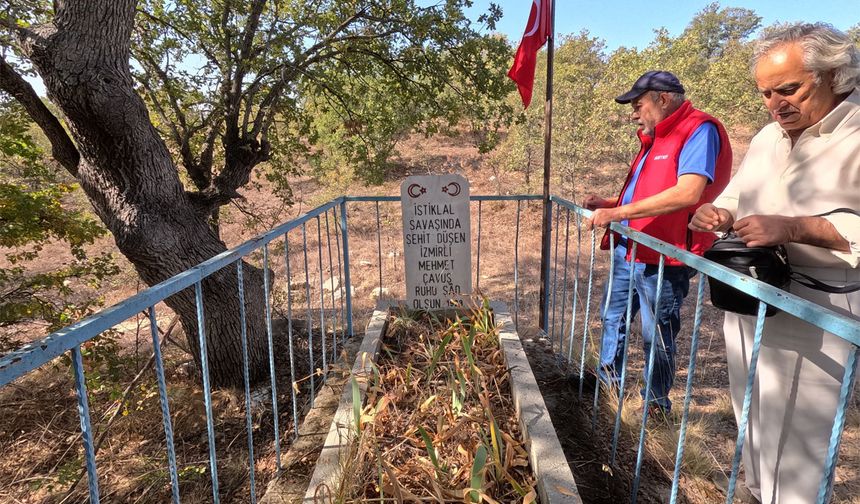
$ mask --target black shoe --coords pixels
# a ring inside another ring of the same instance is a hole
[[[654,402],[650,402],[647,408],[647,412],[649,419],[655,420],[668,423],[670,422],[670,410],[666,408],[658,403]]]
[[[598,380],[596,375],[589,371],[585,371],[581,379],[579,373],[572,373],[567,376],[567,381],[571,388],[579,392],[581,385],[583,393],[593,395]]]

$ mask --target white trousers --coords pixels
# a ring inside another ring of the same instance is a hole
[[[836,411],[846,362],[853,345],[806,322],[784,313],[766,319],[764,328],[743,453],[747,488],[764,504],[808,504],[816,502]],[[726,313],[724,327],[731,397],[736,419],[739,424],[755,331],[755,317]],[[805,288],[792,282],[792,293],[855,319],[860,319],[860,291],[849,294],[830,294]],[[795,268],[821,280],[835,282],[856,281],[858,270],[819,269]]]

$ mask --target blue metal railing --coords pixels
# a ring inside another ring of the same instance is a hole
[[[302,215],[79,322],[0,357],[0,388],[25,376],[70,351],[79,413],[90,502],[99,503],[100,492],[89,397],[86,388],[86,375],[81,346],[104,332],[142,312],[148,315],[152,335],[155,373],[164,428],[172,502],[180,502],[179,474],[164,364],[158,333],[156,304],[188,288],[193,288],[197,320],[197,332],[208,444],[209,469],[213,502],[219,502],[218,455],[215,441],[217,437],[211,390],[208,342],[204,317],[203,280],[226,268],[235,267],[238,292],[242,371],[249,463],[250,502],[256,502],[257,494],[252,415],[246,304],[246,273],[243,261],[253,253],[262,251],[263,289],[266,302],[264,309],[276,469],[281,470],[281,435],[274,338],[272,323],[272,288],[269,244],[283,238],[286,297],[287,337],[289,352],[291,391],[291,414],[295,435],[298,435],[299,414],[295,386],[306,377],[310,381],[309,392],[312,405],[318,384],[314,362],[322,360],[322,380],[326,375],[330,360],[337,357],[338,340],[353,335],[354,314],[352,293],[348,207],[372,202],[376,208],[376,245],[379,289],[383,288],[383,275],[380,203],[397,203],[398,197],[339,197]],[[293,322],[295,289],[290,281],[295,273],[290,251],[299,253],[304,270],[304,293],[309,372],[304,378],[297,376],[295,348],[296,336]],[[343,279],[340,309],[336,306],[333,280],[329,307],[326,302],[324,279],[325,274]],[[476,196],[471,199],[478,202],[479,221],[484,201],[537,201],[540,196]],[[316,257],[310,256],[308,223],[316,223]],[[336,274],[330,228],[330,212],[335,222]],[[299,233],[301,243],[291,247],[290,233]],[[311,274],[318,275],[318,287],[311,284]],[[312,290],[319,289],[319,297],[312,297]],[[327,272],[324,262],[325,254],[328,258]]]
[[[764,323],[766,307],[770,305],[839,337],[853,345],[845,368],[836,415],[817,501],[822,504],[828,501],[833,490],[833,477],[855,377],[860,341],[860,321],[832,311],[792,294],[736,272],[625,226],[613,222],[611,229],[623,236],[631,243],[630,262],[635,261],[637,244],[644,245],[660,253],[654,315],[656,321],[666,257],[673,258],[698,271],[698,289],[691,341],[688,374],[670,498],[671,504],[677,502],[679,482],[685,445],[702,317],[705,276],[716,279],[758,299],[759,305],[752,351],[734,453],[732,459],[726,502],[732,502],[735,494],[742,452],[749,420],[749,414]],[[581,398],[587,348],[594,263],[595,231],[591,229],[591,261],[581,343],[581,354],[578,368]],[[642,414],[631,500],[634,504],[637,499],[644,453],[648,415]],[[575,212],[580,218],[588,218],[592,213],[562,198],[552,197],[551,201],[557,208]],[[620,428],[623,401],[616,412],[609,465],[614,467]],[[575,285],[567,359],[570,364],[575,341],[577,284]],[[623,398],[626,378],[629,337],[624,340],[624,350],[619,397]],[[633,279],[630,274],[625,320],[627,336],[630,332]],[[651,375],[654,366],[647,366],[645,381],[645,397],[650,397]],[[614,254],[610,254],[607,287],[607,297],[611,292]],[[597,423],[599,385],[595,385],[593,423]],[[563,355],[565,330],[563,322],[558,351]],[[654,362],[657,341],[650,345],[649,361]],[[556,331],[554,321],[548,328],[551,342]],[[614,249],[615,233],[610,233],[610,250]],[[599,342],[592,345],[592,351],[600,355]],[[576,263],[580,261],[583,248],[578,246]],[[550,292],[557,292],[554,276]],[[577,219],[577,234],[581,237],[581,230]],[[558,236],[562,230],[558,228],[552,231]],[[569,223],[566,223],[565,234],[569,234]]]
[[[352,278],[354,258],[350,250],[351,241],[362,237],[349,227],[349,210],[373,204],[369,218],[357,220],[357,227],[365,226],[376,236],[359,242],[375,253],[377,270],[371,284],[377,284],[381,295],[385,281],[395,276],[383,264],[382,204],[398,204],[401,198],[392,196],[339,197],[107,309],[0,358],[0,387],[24,376],[65,353],[71,353],[91,503],[99,502],[99,486],[81,345],[142,311],[148,314],[151,326],[156,376],[164,426],[172,502],[180,503],[180,490],[163,359],[160,351],[155,304],[185,289],[194,287],[198,324],[198,337],[207,426],[208,450],[213,502],[219,502],[215,420],[211,398],[204,317],[203,279],[235,264],[238,286],[239,311],[248,445],[251,502],[257,501],[255,467],[243,258],[262,250],[265,317],[274,435],[275,464],[281,470],[281,432],[276,377],[278,373],[273,331],[272,284],[269,245],[283,238],[286,316],[293,435],[298,435],[299,415],[295,386],[307,377],[312,404],[317,386],[314,362],[321,360],[324,380],[331,361],[347,337],[351,337],[356,314]],[[552,197],[555,239],[547,281],[548,338],[582,378],[585,374],[596,269],[596,233],[590,229],[583,240],[583,222],[591,213],[562,198]],[[682,421],[673,477],[671,503],[677,499],[702,316],[705,276],[714,278],[762,300],[748,385],[754,378],[765,304],[775,306],[842,338],[856,346],[860,343],[860,322],[739,274],[617,223],[611,227],[631,242],[631,261],[635,260],[637,243],[662,253],[657,282],[662,284],[663,260],[668,256],[700,271]],[[522,265],[521,244],[524,231],[536,231],[521,225],[524,202],[540,202],[540,195],[518,196],[471,196],[477,207],[476,289],[481,289],[482,262],[494,257],[491,240],[483,240],[485,202],[516,202],[513,244],[506,235],[497,240],[513,263],[512,307],[518,327],[525,291],[535,292],[536,278],[530,289],[523,288],[523,272],[535,270],[535,264]],[[824,502],[832,490],[832,477],[854,377],[855,351],[847,364],[819,502]],[[295,314],[301,312],[307,317],[308,377],[297,376]],[[751,396],[748,386],[733,461],[727,502],[733,498]],[[647,415],[643,415],[640,430],[632,500],[636,500],[645,446]],[[325,298],[324,275],[343,279],[338,307],[332,278],[330,301]],[[615,465],[622,407],[616,412],[609,466]],[[315,220],[317,257],[309,256],[307,226]],[[584,253],[589,255],[586,292],[581,294],[581,271]],[[627,335],[631,316],[632,283],[628,285]],[[621,380],[622,394],[627,372],[627,338]],[[305,278],[298,292],[290,280],[296,274]],[[599,387],[594,393],[593,422],[597,421]],[[569,249],[576,250],[573,273],[569,275]],[[329,212],[334,221],[335,253],[332,249]],[[576,243],[570,248],[570,223],[576,228]],[[563,259],[559,255],[562,221],[564,226]],[[294,306],[296,295],[304,295],[303,306]],[[311,286],[311,273],[319,275],[318,285]],[[599,356],[599,348],[592,342],[591,353]],[[490,295],[509,296],[510,292],[497,292]],[[610,254],[609,283],[613,280]],[[291,252],[299,254],[296,261],[291,261]],[[312,289],[319,288],[319,296],[312,296]],[[650,376],[645,376],[646,388],[650,386]],[[652,363],[656,344],[651,344]],[[329,259],[325,268],[324,247]],[[579,356],[573,353],[579,341]]]
[[[275,240],[286,236],[292,231],[301,227],[304,232],[308,221],[324,216],[341,209],[341,230],[344,247],[342,254],[347,281],[349,277],[348,248],[345,198],[338,198],[276,228],[131,297],[99,313],[12,352],[0,358],[0,387],[28,374],[66,352],[71,352],[90,499],[93,504],[99,502],[99,487],[91,416],[81,349],[82,345],[118,324],[143,312],[148,312],[152,331],[154,359],[165,433],[172,498],[174,502],[179,502],[178,474],[166,382],[156,323],[156,304],[189,287],[194,287],[201,370],[207,429],[210,477],[214,503],[220,501],[215,441],[216,433],[212,400],[204,312],[203,280],[221,270],[235,264],[239,289],[237,293],[240,303],[241,336],[248,436],[251,502],[256,500],[252,421],[250,415],[250,397],[247,338],[245,315],[243,260],[255,251],[262,250],[263,258],[266,328],[275,442],[276,466],[280,470],[280,433],[272,325],[270,271],[268,245]],[[296,383],[292,338],[292,320],[290,316],[289,332],[292,382]],[[322,342],[326,341],[325,304],[321,297],[320,308]],[[309,303],[308,324],[308,347],[313,351],[312,321]],[[346,290],[346,313],[351,315],[350,292]],[[297,418],[295,390],[291,390],[293,402],[293,419]],[[322,278],[322,257],[320,248],[319,273]],[[322,243],[320,226],[318,232],[318,248]],[[350,323],[343,334],[353,332]],[[288,315],[292,315],[290,294]],[[336,338],[337,329],[332,331]]]

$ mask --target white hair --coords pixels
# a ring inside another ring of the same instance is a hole
[[[663,93],[670,95],[670,104],[672,109],[676,109],[681,106],[686,99],[685,94],[683,93],[664,91],[659,91],[649,90],[651,100],[656,102]]]
[[[814,73],[816,83],[820,83],[822,74],[832,71],[832,90],[835,95],[849,93],[856,87],[860,87],[860,53],[848,35],[826,23],[798,23],[781,28],[765,34],[756,45],[752,61],[754,69],[760,59],[775,49],[786,44],[797,43],[802,47],[804,68]]]

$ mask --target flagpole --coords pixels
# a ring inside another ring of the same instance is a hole
[[[546,334],[548,330],[549,315],[548,310],[550,247],[551,237],[551,219],[552,211],[550,203],[551,148],[552,130],[553,90],[553,68],[555,25],[555,0],[551,0],[550,9],[551,23],[550,36],[547,42],[547,68],[545,109],[544,156],[543,203],[542,240],[541,252],[540,287],[540,329]]]

